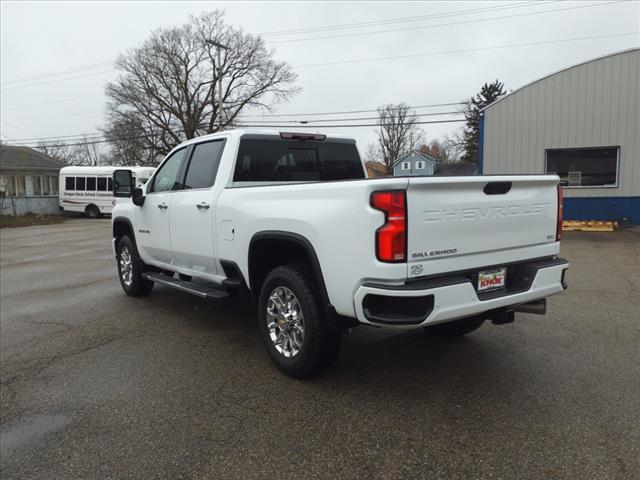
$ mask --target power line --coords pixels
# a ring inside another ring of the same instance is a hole
[[[103,75],[108,73],[112,73],[116,71],[114,68],[109,70],[101,71],[97,72],[73,76],[65,78],[57,79],[35,83],[31,83],[27,85],[20,85],[3,88],[0,90],[5,91],[17,89],[26,88],[48,84],[55,83],[82,78],[99,75]]]
[[[272,42],[272,44],[294,42],[313,40],[320,40],[378,34],[391,33],[395,32],[456,25],[519,17],[579,9],[595,7],[610,4],[622,2],[626,0],[614,0],[614,1],[574,6],[557,9],[534,12],[530,12],[506,16],[502,16],[480,19],[474,19],[463,21],[444,24],[436,24],[398,29],[374,31],[375,32],[363,32],[330,36],[320,37],[302,38],[294,40],[283,40]],[[24,85],[11,86],[2,90],[9,90],[22,88],[26,88],[81,78],[115,72],[115,69],[58,79]],[[293,67],[299,67],[316,66],[321,64],[313,64],[309,65],[301,65]]]
[[[113,64],[112,60],[93,64],[79,66],[57,71],[40,74],[28,77],[24,77],[2,82],[0,82],[0,85],[4,85],[9,84],[35,80],[42,78],[47,78],[49,77],[62,75],[70,73],[75,73],[79,71],[88,70],[94,69]]]
[[[336,115],[366,113],[377,112],[377,109],[365,109],[363,110],[337,111],[331,112],[298,113],[282,114],[248,115],[239,116],[238,119],[253,117],[255,118],[270,117],[288,117],[311,116]],[[90,133],[70,134],[57,136],[41,137],[20,138],[15,140],[22,141],[36,141],[59,140],[68,138],[88,136],[102,135],[102,132],[88,132]],[[407,106],[411,110],[426,108],[463,105],[465,102],[450,102],[446,103],[433,104],[414,106]],[[441,113],[416,113],[417,117],[425,116],[446,114],[446,111]],[[349,119],[334,119],[337,121],[343,121]],[[273,122],[285,121],[274,119]],[[328,121],[326,119],[322,121]]]
[[[318,63],[299,65],[295,68],[300,68],[335,65],[357,63],[362,63],[371,61],[392,60],[438,55],[462,53],[520,47],[572,42],[577,41],[618,37],[636,35],[640,32],[639,30],[634,32],[630,32],[611,34],[572,38],[533,42],[474,48],[422,53],[415,54],[399,55],[384,57],[376,57]]]
[[[485,7],[472,9],[442,12],[434,14],[386,19],[382,19],[373,21],[361,22],[345,24],[331,25],[320,27],[311,27],[305,28],[264,32],[255,34],[265,37],[287,35],[292,35],[325,31],[333,31],[367,27],[390,24],[415,22],[433,18],[440,18],[452,16],[459,16],[490,11],[506,10],[524,7],[534,5],[540,5],[553,2],[546,2],[530,1],[516,4],[493,7]]]
[[[347,33],[343,34],[317,37],[302,38],[287,40],[277,40],[270,43],[276,44],[317,40],[326,40],[339,38],[358,37],[366,35],[372,35],[424,29],[467,24],[496,20],[514,18],[565,11],[601,6],[609,4],[618,3],[627,0],[615,0],[613,1],[581,5],[556,9],[501,16],[479,19],[473,19],[462,21],[453,22],[441,24],[435,24],[386,30],[382,30],[369,32]]]
[[[102,109],[97,111],[89,111],[72,113],[59,115],[45,116],[34,117],[22,118],[8,117],[13,120],[20,121],[28,121],[48,119],[61,118],[67,117],[87,115],[91,114],[102,113]]]
[[[431,18],[439,18],[451,16],[469,15],[475,13],[483,13],[487,11],[493,11],[513,9],[523,7],[548,3],[553,3],[550,1],[544,2],[531,1],[510,5],[491,7],[486,7],[473,9],[443,12],[436,14],[387,19],[365,22],[337,25],[330,25],[322,27],[312,27],[304,29],[288,30],[260,33],[255,35],[267,36],[284,35],[298,33],[309,33],[325,31],[331,31],[366,27],[375,25],[379,25],[420,21]],[[58,76],[81,71],[93,69],[113,64],[114,60],[106,61],[73,67],[61,70],[0,82],[0,85],[5,85],[36,80],[53,76]]]
[[[1,112],[20,110],[33,107],[39,107],[45,105],[64,102],[79,99],[99,96],[103,96],[103,93],[97,93],[95,94],[85,95],[65,98],[65,99],[54,100],[50,101],[31,104],[21,106],[3,110]]]
[[[311,128],[315,129],[322,128],[351,128],[376,127],[383,126],[379,123],[358,124],[338,125],[305,126],[303,125],[283,125],[243,124],[233,125],[237,128]],[[59,146],[70,146],[89,145],[107,143],[145,138],[145,136],[136,136],[119,138],[115,140],[101,139],[98,136],[94,141],[93,137],[89,138],[87,142],[73,143],[49,144],[50,147]],[[465,119],[448,119],[444,120],[422,121],[414,122],[415,125],[451,123],[456,123],[465,122]],[[20,145],[29,146],[34,146],[38,144],[30,144],[20,143]]]
[[[308,113],[276,114],[252,115],[242,115],[242,118],[251,118],[274,117],[287,117],[310,116],[335,115],[364,113],[377,112],[377,109],[368,109],[366,110],[358,110],[342,111],[324,112]],[[415,109],[461,105],[465,102],[451,102],[449,103],[445,103],[415,106],[409,106],[410,109]]]
[[[275,121],[283,123],[304,124],[331,122],[357,121],[370,120],[378,120],[378,117],[359,117],[353,118],[349,117],[351,118],[335,119],[299,120],[268,120],[262,121],[256,120],[252,120],[253,123],[271,123]],[[430,113],[420,114],[414,114],[415,117],[433,116],[448,115],[460,115],[462,112],[453,111],[451,112]],[[239,121],[242,121],[242,118],[239,118]]]

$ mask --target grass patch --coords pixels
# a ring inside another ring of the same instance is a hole
[[[27,214],[18,216],[4,215],[0,215],[0,228],[7,228],[31,226],[42,225],[46,225],[60,223],[66,218],[60,215],[27,213]]]

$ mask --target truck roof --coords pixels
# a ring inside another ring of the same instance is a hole
[[[135,173],[145,173],[147,172],[152,173],[155,169],[155,167],[143,166],[108,166],[67,166],[60,169],[60,175],[111,175],[116,169],[123,169],[130,170]]]
[[[282,130],[255,128],[241,128],[225,130],[197,137],[186,141],[180,144],[180,146],[188,144],[200,142],[206,139],[212,139],[226,137],[230,137],[239,138],[246,135],[256,135],[280,137],[281,133],[317,134],[326,136],[326,140],[352,140],[355,142],[351,137],[339,134],[327,134],[323,132],[315,131],[310,131],[310,129],[302,130],[298,127],[293,126],[291,129]]]

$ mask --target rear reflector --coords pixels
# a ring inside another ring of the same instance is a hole
[[[557,189],[557,199],[558,203],[557,208],[557,216],[556,237],[556,241],[560,241],[562,236],[563,220],[563,193],[562,186],[558,184]]]
[[[326,139],[326,135],[322,134],[293,133],[280,132],[281,139],[296,140],[304,141],[309,140],[322,141]]]
[[[376,232],[376,256],[379,261],[386,262],[405,262],[407,257],[406,253],[407,249],[407,240],[406,191],[379,191],[372,193],[370,203],[372,207],[385,213],[385,222]]]

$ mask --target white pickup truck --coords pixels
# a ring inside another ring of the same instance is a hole
[[[190,140],[173,149],[143,188],[135,187],[129,170],[114,171],[114,194],[118,199],[112,215],[113,243],[121,284],[128,296],[147,296],[156,283],[219,301],[237,290],[248,290],[255,300],[260,331],[270,357],[279,369],[294,377],[306,377],[329,365],[337,357],[343,332],[357,325],[397,328],[425,328],[434,335],[455,336],[471,332],[488,319],[497,324],[513,322],[514,312],[546,313],[546,298],[567,288],[564,279],[569,263],[558,256],[562,219],[562,192],[556,175],[409,177],[367,179],[354,140],[333,136],[242,129],[227,131]]]

